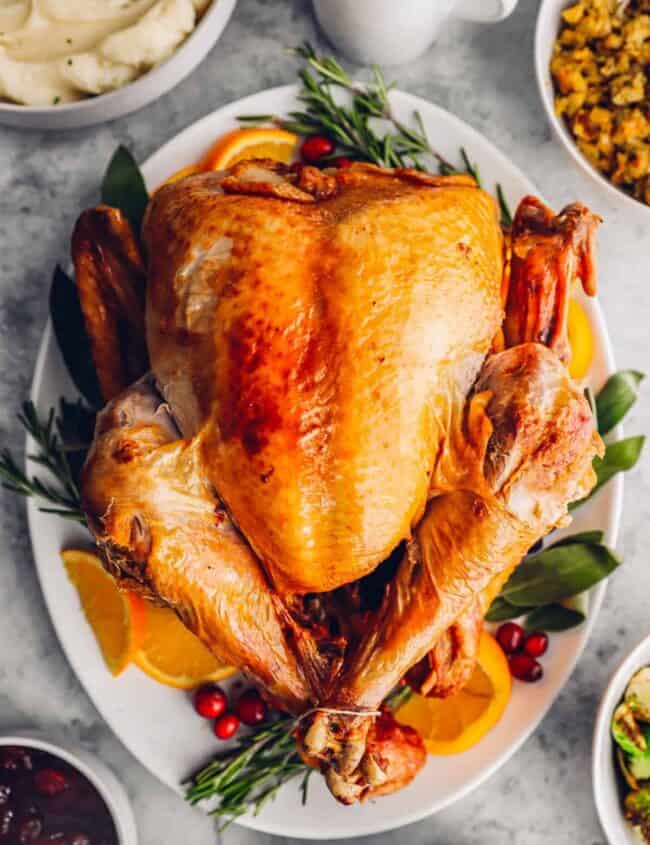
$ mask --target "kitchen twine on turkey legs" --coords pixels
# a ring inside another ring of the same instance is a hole
[[[339,715],[369,717],[377,717],[382,715],[382,711],[375,709],[370,710],[361,708],[357,709],[343,709],[328,707],[317,706],[309,709],[299,716],[294,721],[296,726],[306,718],[316,713],[321,712],[334,715]]]

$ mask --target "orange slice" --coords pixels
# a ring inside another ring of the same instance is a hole
[[[200,166],[201,170],[219,170],[227,168],[241,160],[255,158],[268,158],[285,163],[291,162],[295,156],[297,147],[298,137],[292,133],[276,127],[251,128],[235,129],[220,138],[203,159]]]
[[[70,579],[77,589],[85,615],[93,630],[106,664],[113,675],[118,676],[131,661],[143,641],[145,632],[145,612],[143,599],[136,594],[120,590],[112,577],[105,570],[97,554],[87,551],[70,549],[62,551],[61,555]]]
[[[191,689],[204,682],[221,680],[235,673],[236,669],[219,661],[181,622],[172,610],[146,602],[146,633],[140,649],[134,656],[134,661],[138,667],[148,675],[163,684],[184,689]]]
[[[511,675],[505,654],[492,636],[483,631],[480,641],[476,667],[468,684],[456,694],[445,699],[428,698],[414,693],[396,713],[397,720],[416,729],[423,739],[429,753],[439,755],[449,755],[463,752],[475,745],[501,719],[511,694]]]
[[[189,165],[182,168],[175,172],[157,187],[163,187],[164,185],[178,181],[188,176],[201,172],[201,167],[198,165]]]
[[[569,364],[569,373],[575,380],[580,381],[586,376],[592,361],[594,350],[594,340],[588,317],[584,309],[575,299],[571,299],[569,303],[568,320],[568,333],[571,356]]]

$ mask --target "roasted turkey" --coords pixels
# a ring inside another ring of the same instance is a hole
[[[576,284],[594,294],[593,238],[598,219],[580,204],[567,207],[558,217],[533,197],[523,199],[510,232],[502,233],[494,200],[465,175],[443,177],[358,164],[335,172],[256,161],[238,163],[230,171],[192,176],[160,188],[150,201],[142,229],[142,249],[119,211],[104,206],[83,213],[71,241],[78,287],[99,378],[108,405],[100,414],[82,480],[83,507],[108,569],[125,585],[171,607],[216,655],[256,679],[273,703],[297,716],[297,738],[305,758],[322,770],[334,795],[346,803],[399,788],[411,779],[425,760],[420,738],[380,711],[382,701],[404,677],[424,693],[447,696],[469,678],[484,613],[507,577],[537,539],[568,520],[566,505],[588,493],[594,482],[592,459],[602,448],[588,403],[568,375],[566,326],[569,295]]]

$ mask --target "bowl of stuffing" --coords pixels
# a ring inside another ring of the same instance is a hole
[[[611,198],[632,208],[645,210],[650,215],[650,0],[543,0],[538,16],[535,40],[535,61],[538,86],[550,122],[557,136],[577,164],[607,190]]]
[[[169,91],[195,68],[218,40],[232,13],[237,0],[13,0],[0,4],[0,123],[27,129],[73,129],[111,120],[140,108]]]

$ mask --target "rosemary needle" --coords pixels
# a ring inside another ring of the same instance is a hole
[[[300,787],[303,804],[307,799],[309,779],[314,770],[306,764],[298,753],[294,734],[297,722],[292,716],[283,715],[273,721],[267,721],[252,732],[238,739],[235,745],[219,753],[204,767],[193,775],[187,784],[186,799],[193,805],[206,800],[218,799],[218,804],[210,812],[214,815],[225,820],[221,830],[234,819],[247,812],[259,813],[265,804],[273,799],[283,784],[302,775]],[[402,686],[385,701],[384,706],[395,711],[408,699],[412,692],[409,686]]]
[[[272,123],[300,136],[323,134],[336,142],[337,151],[323,160],[323,164],[339,156],[373,163],[383,167],[411,167],[421,170],[429,169],[427,165],[435,163],[440,174],[469,173],[480,187],[482,182],[478,166],[471,161],[465,149],[460,149],[462,164],[456,167],[432,146],[427,136],[421,114],[416,110],[413,115],[415,128],[408,126],[396,118],[390,104],[389,93],[393,84],[387,84],[379,68],[373,65],[371,81],[365,85],[352,79],[335,58],[317,54],[309,41],[287,51],[304,60],[307,66],[297,72],[301,84],[298,97],[304,109],[289,112],[288,116],[269,114],[240,115],[238,121],[249,124]],[[500,185],[496,185],[503,226],[511,226],[512,217]],[[338,102],[332,89],[339,89],[349,96],[349,104]],[[389,127],[383,132],[377,128],[377,122],[383,128]]]
[[[30,477],[21,469],[9,450],[5,449],[0,452],[0,480],[5,488],[22,496],[42,499],[57,507],[39,507],[42,511],[55,514],[81,523],[85,522],[80,506],[80,493],[65,448],[59,434],[64,424],[52,408],[45,419],[40,419],[32,401],[25,401],[18,416],[21,424],[36,443],[36,451],[28,456],[34,462],[48,470],[56,480],[56,485],[42,480],[35,476]]]

